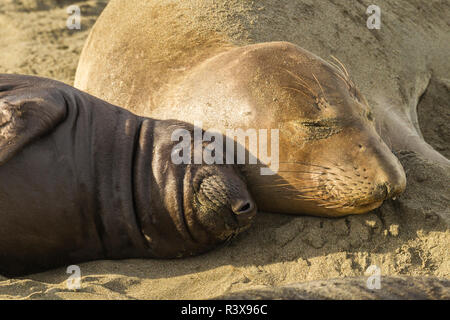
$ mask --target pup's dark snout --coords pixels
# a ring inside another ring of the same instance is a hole
[[[231,200],[231,206],[232,210],[236,215],[245,214],[252,212],[255,208],[255,204],[254,204],[253,200],[246,198],[236,198]]]

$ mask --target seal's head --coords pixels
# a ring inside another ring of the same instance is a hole
[[[192,125],[180,121],[169,120],[165,121],[157,121],[153,128],[143,124],[140,142],[148,150],[140,153],[147,156],[151,154],[151,158],[144,158],[137,163],[141,169],[136,175],[138,190],[142,190],[142,195],[137,198],[148,201],[138,208],[143,233],[154,256],[167,258],[191,256],[210,250],[219,244],[228,241],[241,232],[249,228],[256,215],[256,206],[243,177],[235,166],[215,163],[209,164],[202,160],[197,164],[194,158],[194,133]],[[150,197],[148,197],[148,180],[152,183]],[[183,132],[183,136],[173,136],[177,132]],[[151,162],[151,173],[147,170]],[[149,207],[154,210],[148,213]],[[183,158],[184,154],[191,157]]]
[[[259,208],[265,211],[332,216],[362,213],[378,207],[384,200],[398,195],[405,189],[406,181],[404,170],[398,160],[376,132],[373,118],[367,102],[351,80],[346,68],[337,60],[329,63],[295,45],[284,42],[274,42],[247,46],[230,50],[211,58],[197,67],[171,92],[167,93],[166,105],[154,112],[164,117],[163,110],[168,109],[167,105],[181,105],[190,112],[186,121],[203,119],[203,128],[232,129],[279,129],[279,163],[275,165],[275,175],[262,177],[258,166],[247,164],[243,172],[249,182]],[[258,150],[248,150],[260,159],[261,145],[260,139]]]

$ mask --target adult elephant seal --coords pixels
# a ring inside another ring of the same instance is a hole
[[[165,119],[175,116],[189,122],[202,121],[204,128],[225,129],[279,129],[279,159],[272,159],[271,167],[275,166],[274,175],[260,175],[259,166],[245,165],[243,170],[259,208],[263,211],[330,216],[364,213],[381,205],[384,200],[398,195],[405,189],[406,179],[402,166],[376,132],[367,102],[351,80],[345,67],[336,59],[335,66],[293,44],[286,42],[272,42],[238,47],[219,34],[202,27],[197,31],[190,29],[188,5],[178,2],[159,4],[154,1],[134,1],[112,0],[99,19],[88,39],[80,59],[75,85],[80,88],[114,103],[118,103],[139,114]],[[263,163],[260,143],[258,151],[248,150]],[[115,26],[113,33],[109,32],[112,20]],[[233,134],[227,133],[228,138],[234,138]],[[185,12],[181,16],[173,12]]]
[[[170,153],[177,142],[171,141],[171,133],[177,129],[192,130],[192,126],[178,121],[162,121],[139,117],[59,82],[30,76],[0,75],[0,273],[9,276],[35,272],[54,267],[95,259],[147,258],[169,258],[190,256],[204,252],[229,239],[249,226],[255,214],[256,207],[243,181],[232,166],[208,165],[173,164]]]

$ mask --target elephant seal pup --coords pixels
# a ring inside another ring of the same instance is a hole
[[[204,252],[227,240],[248,227],[255,215],[256,207],[242,179],[231,165],[175,164],[171,161],[172,148],[179,142],[171,141],[171,133],[177,129],[192,131],[192,125],[172,120],[162,121],[140,117],[61,83],[36,77],[16,75],[0,75],[0,275],[13,276],[36,272],[55,267],[96,259],[147,258],[170,258],[190,256]]]

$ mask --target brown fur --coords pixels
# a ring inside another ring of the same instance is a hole
[[[204,252],[229,239],[249,227],[257,209],[241,177],[233,167],[225,165],[175,164],[171,161],[171,152],[177,143],[170,140],[174,129],[184,129],[192,132],[192,125],[173,120],[163,121],[140,117],[61,83],[36,77],[13,75],[0,75],[0,128],[5,131],[0,136],[0,275],[18,275],[95,259],[152,258],[170,258],[190,256]]]

